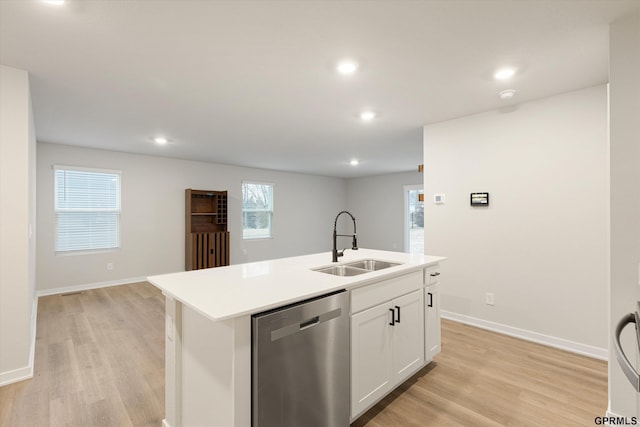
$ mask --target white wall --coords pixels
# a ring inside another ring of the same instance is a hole
[[[509,110],[488,112],[424,127],[425,201],[431,201],[434,193],[445,193],[446,205],[425,204],[425,253],[448,257],[443,266],[442,309],[486,325],[506,325],[511,332],[518,332],[516,328],[533,338],[605,357],[608,344],[607,315],[608,199],[607,91],[604,85],[522,104]],[[469,206],[470,192],[490,192],[490,206],[479,208]],[[485,305],[486,292],[494,293],[495,306]]]
[[[227,190],[229,197],[229,213],[228,224],[231,235],[230,257],[233,264],[318,252],[330,251],[333,219],[338,212],[346,207],[346,184],[343,179],[273,171],[82,148],[56,144],[38,143],[37,158],[38,281],[37,288],[40,293],[47,293],[61,288],[122,282],[129,279],[184,270],[184,189],[189,188],[211,190]],[[54,164],[70,165],[122,170],[121,249],[110,252],[79,255],[54,255],[54,176],[52,168]],[[273,239],[242,241],[241,186],[242,179],[274,183],[274,202]],[[107,271],[106,263],[113,263],[114,271]]]
[[[640,249],[640,13],[610,26],[610,150],[611,192],[611,293],[610,310],[612,335],[616,324],[623,315],[636,310],[636,301],[640,300],[639,275]],[[609,413],[630,416],[640,415],[636,406],[636,393],[623,375],[615,358],[612,345],[610,352],[609,377]],[[634,357],[636,342],[633,325],[625,330],[626,336],[623,345],[630,357]]]
[[[35,234],[31,233],[35,225],[35,182],[33,178],[35,169],[35,138],[29,88],[29,77],[26,71],[0,65],[0,385],[32,377],[33,370],[33,349],[35,286]]]
[[[365,248],[404,252],[405,231],[404,226],[404,186],[422,184],[422,174],[417,172],[418,165],[422,159],[416,159],[416,171],[358,178],[347,179],[347,205],[350,212],[357,218],[358,246]]]

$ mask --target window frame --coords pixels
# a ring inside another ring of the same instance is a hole
[[[56,256],[63,256],[89,254],[118,251],[121,247],[121,229],[122,207],[122,170],[65,165],[58,165],[54,164],[52,168],[54,172],[53,186],[54,222],[54,252]],[[70,208],[58,208],[58,184],[57,171],[83,172],[118,175],[118,187],[117,208],[94,209],[88,208],[80,208],[76,209]],[[58,247],[59,228],[58,224],[59,212],[85,212],[108,213],[116,213],[116,246],[88,248],[69,249],[61,250]]]
[[[243,180],[241,183],[241,195],[242,229],[242,239],[247,241],[254,240],[258,241],[261,240],[268,240],[274,238],[274,225],[273,221],[275,209],[274,207],[275,191],[275,184],[270,182],[257,181],[253,180]],[[271,186],[270,209],[255,209],[249,210],[245,209],[244,200],[245,195],[244,191],[247,184],[265,186]],[[245,233],[245,212],[269,212],[269,235],[263,235],[247,236]]]

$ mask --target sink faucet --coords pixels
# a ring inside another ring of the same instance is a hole
[[[339,257],[343,256],[346,248],[341,251],[337,251],[337,236],[346,237],[352,237],[352,250],[358,250],[357,244],[356,229],[356,221],[354,216],[350,212],[343,210],[337,214],[334,222],[333,239],[332,262],[337,262]],[[337,234],[337,221],[341,214],[348,214],[351,218],[353,222],[353,234],[349,235]]]

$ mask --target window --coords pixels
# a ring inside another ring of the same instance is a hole
[[[56,252],[98,250],[118,248],[120,243],[119,234],[120,210],[120,171],[111,171],[59,166],[55,166],[55,184]]]
[[[273,199],[273,185],[269,184],[249,182],[242,182],[243,211],[243,239],[272,238]]]

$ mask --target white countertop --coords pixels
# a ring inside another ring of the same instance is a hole
[[[160,289],[167,296],[175,299],[213,321],[220,321],[244,315],[253,314],[341,289],[352,289],[369,283],[419,270],[442,261],[443,257],[364,249],[356,251],[347,250],[337,264],[331,262],[331,252],[286,258],[200,270],[153,276],[147,277],[148,281]],[[320,267],[341,264],[362,259],[373,259],[401,263],[401,265],[350,277],[336,276],[311,270]]]

